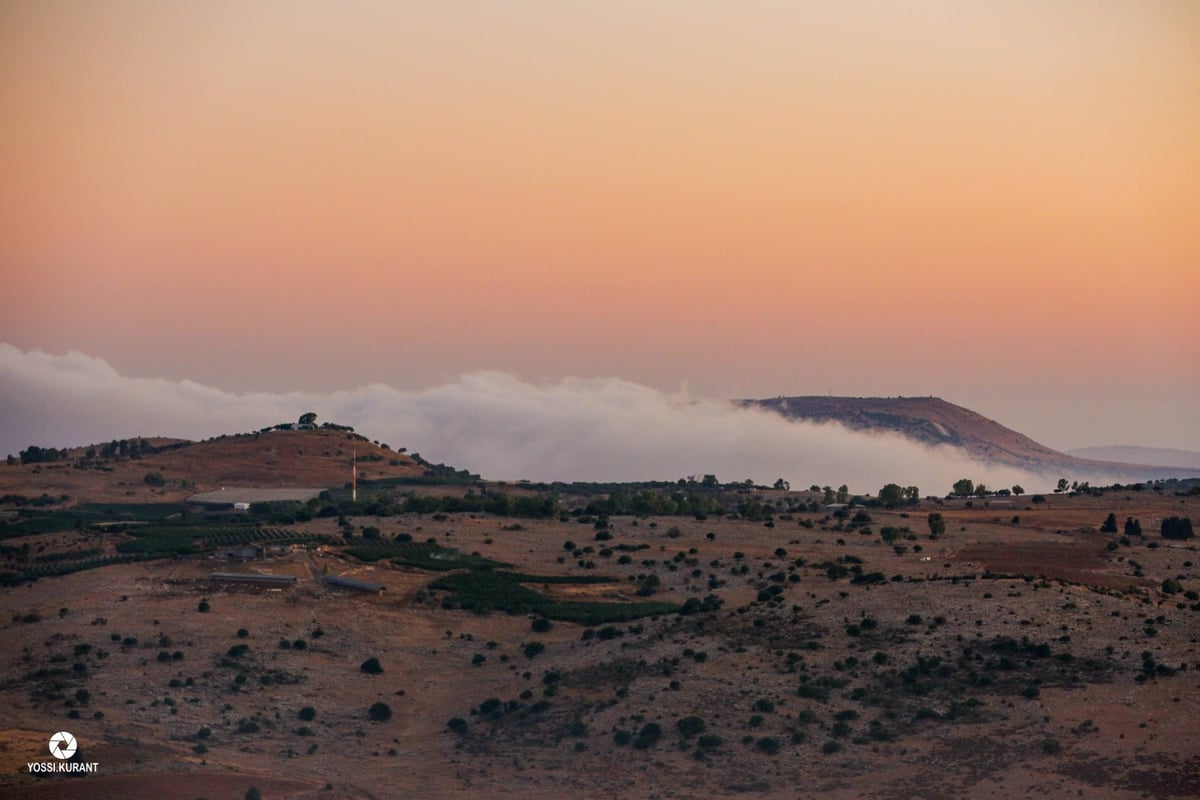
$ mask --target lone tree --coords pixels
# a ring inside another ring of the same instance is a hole
[[[933,512],[929,514],[927,519],[931,538],[936,539],[945,533],[946,525],[943,515],[939,512]]]
[[[953,494],[960,496],[970,496],[974,494],[975,490],[974,482],[967,478],[963,478],[953,484]]]
[[[880,489],[878,496],[879,501],[887,508],[895,508],[902,504],[905,500],[906,494],[904,488],[897,484],[893,483],[889,483]]]
[[[1117,532],[1117,521],[1114,513],[1109,513],[1104,522],[1100,528],[1100,532],[1105,533],[1113,533]]]
[[[1019,484],[1015,484],[1011,490],[1012,494],[1016,496],[1020,496],[1025,492],[1024,488]]]
[[[1161,534],[1162,538],[1167,539],[1184,540],[1193,538],[1194,534],[1191,519],[1184,517],[1172,516],[1163,520],[1161,526]]]

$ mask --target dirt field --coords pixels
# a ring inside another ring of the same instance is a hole
[[[1173,514],[1200,520],[1200,498],[1147,491],[973,506],[925,505],[902,512],[872,510],[867,534],[815,513],[776,517],[774,525],[724,518],[613,518],[604,543],[589,523],[498,519],[484,515],[408,516],[352,521],[494,558],[532,575],[612,575],[613,583],[545,587],[560,598],[627,599],[650,573],[662,581],[654,599],[721,598],[720,610],[586,628],[562,622],[536,633],[528,616],[443,609],[444,595],[427,589],[438,574],[313,552],[236,566],[237,570],[296,575],[295,586],[271,588],[213,583],[211,558],[109,566],[1,591],[0,798],[240,798],[253,785],[269,798],[728,796],[915,797],[1034,797],[1179,798],[1200,796],[1200,604],[1181,593],[1164,594],[1163,580],[1176,578],[1184,591],[1200,590],[1197,545],[1160,539],[1156,521]],[[70,730],[101,773],[81,778],[29,775],[26,762],[50,760],[45,741],[57,730]],[[1146,535],[1109,549],[1121,536],[1096,532],[1108,512],[1140,518]],[[382,596],[327,588],[315,579],[326,571],[386,584]],[[946,535],[931,541],[925,517],[934,510],[946,516]],[[883,526],[911,528],[895,547],[880,540]],[[379,701],[391,707],[391,719],[372,722],[367,709]],[[579,560],[563,547],[568,540],[594,550]],[[359,666],[374,656],[383,673],[366,675]],[[701,719],[703,733],[678,727],[689,716]],[[600,557],[604,544],[639,547]],[[327,534],[334,524],[324,519],[307,527]],[[859,571],[829,577],[835,566]]]

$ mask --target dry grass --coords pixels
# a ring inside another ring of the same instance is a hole
[[[16,797],[239,797],[252,782],[268,797],[596,797],[795,796],[797,790],[829,797],[1097,796],[1131,798],[1196,796],[1200,737],[1196,650],[1200,613],[1159,591],[1163,578],[1180,576],[1185,588],[1200,589],[1195,543],[1159,541],[1149,522],[1174,513],[1200,519],[1200,500],[1147,493],[1015,501],[1007,507],[941,508],[949,524],[944,539],[929,541],[924,521],[930,506],[909,512],[873,512],[872,535],[812,527],[778,519],[775,527],[731,519],[612,520],[613,541],[596,543],[591,525],[522,519],[523,530],[502,530],[513,521],[466,515],[354,520],[510,563],[528,574],[612,575],[616,584],[550,587],[554,593],[633,591],[632,577],[653,572],[663,580],[658,598],[677,601],[707,595],[709,574],[722,581],[723,609],[711,615],[671,616],[616,626],[623,636],[583,640],[580,626],[562,623],[535,634],[527,617],[447,611],[423,592],[434,574],[315,555],[245,567],[298,575],[298,585],[280,590],[212,584],[210,562],[158,562],[110,567],[2,591],[0,706],[6,708],[0,795]],[[856,686],[878,692],[887,673],[934,655],[953,665],[966,645],[992,659],[991,641],[1026,638],[1074,656],[1078,681],[1065,680],[1054,657],[994,674],[997,684],[954,695],[931,677],[932,691],[920,698],[897,688],[870,701],[848,697]],[[102,763],[103,779],[32,779],[20,771],[53,731],[66,728]],[[582,545],[646,544],[627,566],[594,555],[596,570],[581,569],[561,545],[568,538]],[[1109,552],[1096,529],[1109,511],[1142,519],[1146,540]],[[873,587],[829,580],[817,564],[850,556],[890,579]],[[725,743],[698,761],[693,740],[681,745],[674,721],[697,714]],[[312,579],[326,568],[386,584],[382,598],[323,588]],[[91,697],[73,720],[61,700],[48,699],[40,668],[64,668],[64,695],[86,687]],[[777,606],[755,602],[760,586],[798,557],[807,560]],[[661,723],[663,739],[645,750],[614,744],[613,731],[635,729],[646,722]],[[908,525],[919,538],[901,555],[878,539],[881,525]],[[796,695],[802,677],[848,679],[824,701]],[[944,717],[969,695],[981,700],[977,718],[916,720],[921,705]],[[489,722],[471,712],[492,696],[525,708]],[[1183,672],[1138,683],[1143,651]],[[381,700],[395,712],[387,723],[370,723],[365,710]],[[70,672],[77,645],[91,645],[83,678]],[[836,712],[856,710],[849,736],[835,735]],[[372,655],[385,667],[382,676],[365,676],[358,665]],[[451,716],[469,721],[465,738],[445,730]],[[757,727],[749,722],[763,697],[774,705]],[[774,756],[754,748],[764,735],[782,742]],[[204,755],[193,752],[197,730],[212,729]],[[846,627],[874,618],[879,627],[851,637]],[[870,739],[870,721],[879,720],[895,737]],[[561,674],[561,688],[545,698],[547,671]],[[257,719],[259,733],[237,733],[242,719]],[[311,724],[295,718],[306,704],[318,709]],[[545,651],[529,659],[522,645],[542,641]],[[280,649],[279,640],[305,639],[305,649]],[[249,643],[249,653],[229,660],[229,647]],[[183,652],[181,660],[157,661],[159,650]],[[1020,695],[1034,679],[1042,681],[1036,698]],[[664,566],[682,552],[696,564]],[[842,750],[827,756],[821,746],[835,738]],[[139,640],[130,647],[110,640],[113,633]],[[1047,738],[1062,745],[1058,755],[1042,751]],[[1079,666],[1087,658],[1104,665],[1093,673]],[[873,665],[875,652],[886,652],[889,664]],[[333,532],[324,519],[305,528]],[[1014,576],[984,580],[985,570]],[[33,612],[38,622],[14,621]]]

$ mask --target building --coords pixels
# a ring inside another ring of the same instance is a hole
[[[268,585],[274,586],[295,584],[297,579],[293,576],[270,574],[212,572],[210,578],[216,581]]]
[[[235,547],[218,549],[214,555],[215,558],[233,561],[248,561],[255,560],[261,557],[262,553],[261,548],[255,547]]]
[[[321,578],[324,584],[351,589],[358,591],[378,594],[381,595],[385,589],[384,585],[344,576],[326,575]]]

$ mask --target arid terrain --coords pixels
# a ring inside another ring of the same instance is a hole
[[[803,796],[892,798],[1035,797],[1180,798],[1200,796],[1200,559],[1195,540],[1162,538],[1164,518],[1200,519],[1200,492],[1182,482],[1034,496],[937,499],[886,509],[868,495],[828,508],[821,492],[729,486],[534,487],[455,480],[421,483],[419,462],[380,449],[354,503],[345,488],[346,436],[322,431],[229,438],[230,450],[176,461],[113,461],[112,472],[28,465],[0,467],[3,492],[33,496],[60,474],[68,499],[43,506],[7,502],[0,572],[22,577],[1,589],[0,798],[241,798],[253,786],[266,798]],[[186,495],[239,480],[246,486],[327,486],[320,500],[240,514],[186,508]],[[59,729],[78,737],[79,760],[100,764],[95,776],[30,775],[26,763],[51,761],[45,742]],[[293,576],[294,584],[260,585],[216,581],[213,571]],[[319,453],[329,470],[292,470],[283,453]],[[383,592],[360,592],[323,583],[332,574],[382,584]],[[262,549],[251,560],[227,561],[221,548],[250,543]],[[152,488],[140,476],[154,469],[167,485]],[[1100,532],[1110,513],[1118,530]]]

